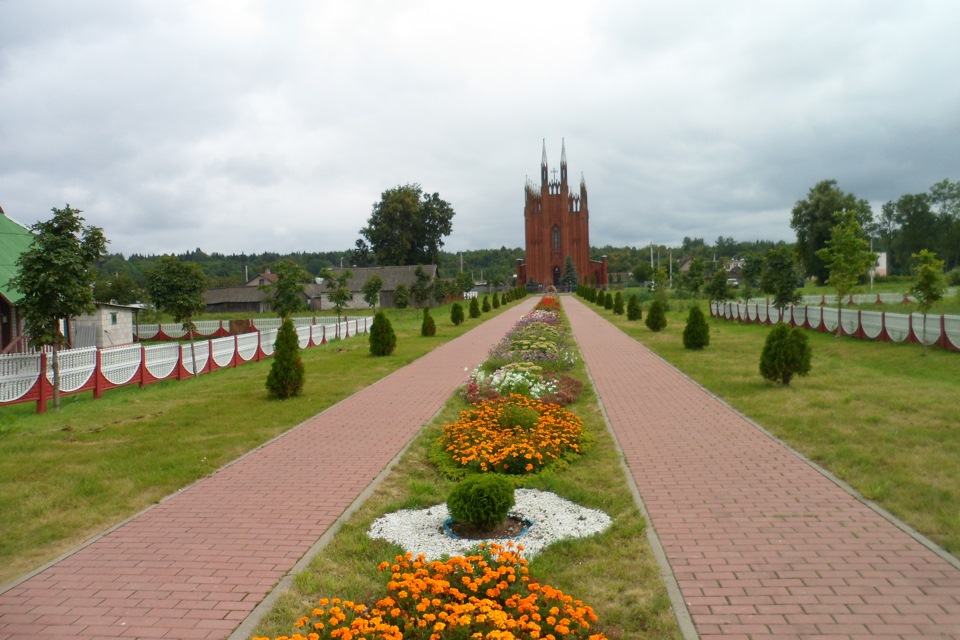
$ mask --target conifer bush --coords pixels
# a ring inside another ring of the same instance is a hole
[[[484,295],[481,306],[481,310],[484,314],[490,312],[491,308],[491,304],[489,300],[489,296]]]
[[[709,345],[710,338],[709,331],[709,326],[703,313],[699,306],[692,306],[689,311],[686,325],[682,336],[684,348],[688,349],[697,350],[702,349]]]
[[[500,475],[486,473],[469,475],[455,486],[448,497],[447,504],[448,510],[454,521],[465,523],[484,531],[494,529],[504,521],[515,503],[513,483]]]
[[[766,379],[785,386],[789,384],[794,375],[805,376],[811,369],[812,350],[809,345],[806,335],[803,330],[784,324],[778,324],[770,332],[767,337],[761,354],[760,365],[760,373]]]
[[[478,299],[475,297],[471,299],[469,307],[469,314],[470,318],[479,318],[481,315],[480,307]]]
[[[642,319],[642,308],[637,295],[636,294],[632,294],[629,299],[627,306],[627,317],[629,321],[634,321]]]
[[[431,337],[436,335],[436,324],[430,312],[430,308],[425,306],[423,319],[421,327],[421,335],[424,337]]]
[[[496,309],[500,307],[499,294],[495,291],[492,298],[492,306],[495,310]]]
[[[624,307],[623,298],[621,292],[617,291],[614,296],[613,303],[613,310],[614,314],[619,315],[624,315]]]
[[[391,354],[395,349],[397,340],[390,321],[382,311],[378,311],[375,315],[369,331],[369,337],[370,353],[374,356],[386,356]]]
[[[596,295],[595,302],[598,306],[602,308],[605,302],[605,290],[601,289],[596,291]]]
[[[456,326],[464,322],[464,313],[463,308],[461,304],[454,302],[451,308],[451,322]]]
[[[667,326],[667,322],[663,304],[660,299],[655,299],[650,305],[645,323],[648,328],[652,331],[657,332],[663,329]]]
[[[603,305],[604,309],[609,310],[613,309],[614,303],[614,299],[612,294],[609,291],[605,293],[604,298]]]
[[[286,318],[281,325],[276,336],[274,356],[266,382],[266,386],[269,396],[279,399],[285,399],[299,395],[302,390],[305,376],[303,363],[300,354],[299,339],[292,319]]]

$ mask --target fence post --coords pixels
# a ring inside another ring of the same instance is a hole
[[[103,391],[102,360],[102,350],[98,348],[95,353],[95,366],[93,374],[94,384],[93,395],[94,399],[101,399]]]

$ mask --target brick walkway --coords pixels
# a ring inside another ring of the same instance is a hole
[[[564,297],[564,305],[602,402],[701,638],[960,638],[960,570],[855,498],[799,457],[572,297]]]
[[[227,637],[442,406],[465,378],[464,368],[472,368],[484,359],[490,347],[536,300],[530,298],[304,423],[295,429],[146,512],[0,595],[0,638],[118,638],[221,639]]]

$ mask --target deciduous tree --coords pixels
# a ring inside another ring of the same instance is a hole
[[[380,201],[375,203],[367,225],[360,230],[360,234],[365,238],[376,257],[378,264],[389,265],[438,264],[440,249],[443,245],[443,238],[452,233],[452,220],[455,213],[449,203],[441,199],[438,193],[425,194],[419,184],[408,184],[383,191]]]
[[[844,210],[835,215],[836,224],[831,230],[830,238],[823,249],[819,250],[817,254],[827,268],[829,274],[827,282],[836,291],[838,302],[838,321],[836,337],[840,336],[842,331],[841,320],[842,307],[844,300],[854,289],[860,277],[865,275],[875,262],[876,256],[870,249],[858,219],[856,211]]]
[[[363,297],[366,304],[375,310],[379,302],[383,284],[382,278],[377,274],[372,274],[364,284],[361,289]]]
[[[305,297],[305,283],[311,280],[310,274],[302,267],[292,260],[284,259],[273,264],[271,270],[277,276],[275,282],[264,284],[259,288],[271,296],[271,305],[273,310],[281,319],[285,319],[293,314],[308,309]]]
[[[30,229],[36,235],[30,248],[19,256],[17,262],[18,274],[10,283],[22,296],[17,308],[24,321],[24,327],[34,346],[52,346],[53,392],[54,410],[60,408],[60,384],[59,347],[66,342],[61,330],[61,322],[72,316],[92,311],[94,307],[93,285],[96,277],[95,263],[106,253],[107,241],[101,228],[83,225],[82,211],[74,209],[68,204],[62,209],[53,208],[53,216],[49,221],[35,223]]]
[[[338,275],[334,276],[332,272],[328,271],[324,272],[323,276],[327,284],[327,299],[334,305],[339,323],[343,309],[349,307],[349,303],[352,299],[353,295],[348,286],[348,284],[353,274],[351,270],[344,270]]]
[[[923,316],[923,336],[926,337],[926,323],[928,313],[932,305],[942,299],[947,287],[943,272],[944,268],[944,261],[938,259],[936,254],[924,249],[912,256],[914,261],[913,269],[914,281],[909,292],[916,300]],[[923,354],[926,355],[926,340],[921,340]]]
[[[807,198],[796,202],[792,212],[790,225],[797,234],[797,253],[804,275],[814,276],[820,284],[825,283],[830,272],[817,252],[825,246],[835,222],[834,216],[838,211],[851,211],[862,228],[872,220],[872,212],[869,204],[866,200],[858,199],[852,194],[845,193],[838,188],[836,180],[825,180],[816,184],[809,192]]]
[[[798,287],[799,275],[793,253],[785,245],[769,251],[763,260],[763,268],[760,275],[761,291],[771,296],[774,307],[778,309],[782,317],[785,308],[799,301]]]
[[[162,256],[147,274],[147,290],[157,310],[171,315],[175,322],[181,323],[189,337],[194,374],[199,376],[196,359],[193,318],[207,310],[203,295],[206,285],[206,279],[199,265],[193,262],[183,262],[172,256]]]

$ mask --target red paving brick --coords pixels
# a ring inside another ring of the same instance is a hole
[[[228,636],[451,396],[467,375],[464,370],[481,363],[493,343],[537,301],[530,298],[313,418],[279,438],[171,498],[0,595],[0,638],[109,638],[220,639]]]
[[[791,450],[785,447],[577,300],[566,296],[563,303],[606,412],[701,638],[955,638],[960,638],[960,570],[848,493]]]

